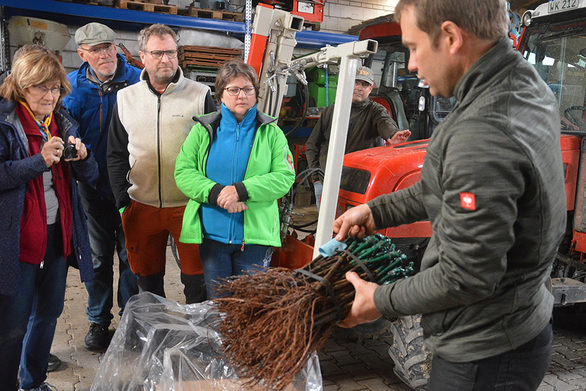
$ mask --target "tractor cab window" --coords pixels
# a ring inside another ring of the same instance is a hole
[[[535,68],[539,74],[555,94],[560,111],[562,133],[586,133],[585,111],[586,89],[586,23],[583,22],[569,26],[553,26],[545,32],[541,32],[537,29],[530,34],[526,48],[523,55]]]

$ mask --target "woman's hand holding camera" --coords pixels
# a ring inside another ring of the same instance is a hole
[[[47,167],[51,167],[52,165],[57,163],[60,161],[64,148],[62,139],[58,137],[52,137],[51,139],[44,143],[41,150],[41,154],[44,160]]]
[[[54,164],[58,163],[63,157],[65,161],[73,161],[82,160],[87,157],[87,150],[85,146],[81,141],[81,139],[69,136],[68,142],[72,145],[70,148],[75,150],[75,156],[72,152],[67,151],[64,156],[64,151],[67,146],[60,137],[53,137],[44,144],[41,150],[41,154],[47,167],[50,167]],[[67,154],[71,152],[71,155]]]
[[[65,156],[65,161],[73,161],[84,160],[87,156],[87,149],[85,145],[81,140],[80,138],[74,138],[73,136],[69,136],[68,142],[74,145],[75,149],[77,152],[75,157],[73,158],[68,158],[68,156]]]

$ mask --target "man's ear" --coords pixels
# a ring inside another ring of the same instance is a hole
[[[79,56],[82,61],[83,62],[87,62],[87,55],[85,51],[80,48],[77,48],[77,52]]]
[[[444,21],[441,26],[441,39],[446,41],[443,42],[448,45],[450,54],[457,54],[463,45],[463,30],[457,25],[453,22],[449,21]]]
[[[139,51],[139,53],[138,53],[141,61],[144,65],[145,62],[144,60],[145,56],[145,53],[143,51]]]

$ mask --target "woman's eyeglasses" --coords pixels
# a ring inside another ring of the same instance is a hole
[[[241,90],[242,91],[243,91],[246,96],[251,95],[255,92],[255,88],[253,87],[242,87],[244,88],[236,87],[231,87],[227,88],[223,89],[228,92],[229,95],[234,96],[238,96]]]
[[[53,96],[60,96],[63,91],[64,90],[60,87],[47,88],[47,87],[40,85],[36,85],[29,87],[31,89],[41,96],[45,96],[49,91]]]

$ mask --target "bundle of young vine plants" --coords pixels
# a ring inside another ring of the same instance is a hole
[[[376,234],[360,240],[350,238],[345,242],[347,247],[329,256],[320,256],[301,269],[270,268],[265,271],[232,277],[223,281],[218,290],[222,298],[214,300],[223,316],[219,329],[227,358],[238,368],[240,377],[250,379],[251,384],[259,384],[271,390],[281,390],[294,380],[295,376],[305,365],[311,354],[321,348],[337,323],[346,317],[350,309],[354,296],[353,286],[345,279],[345,272],[354,271],[363,279],[381,284],[389,283],[413,274],[413,263],[391,243],[389,238]]]

